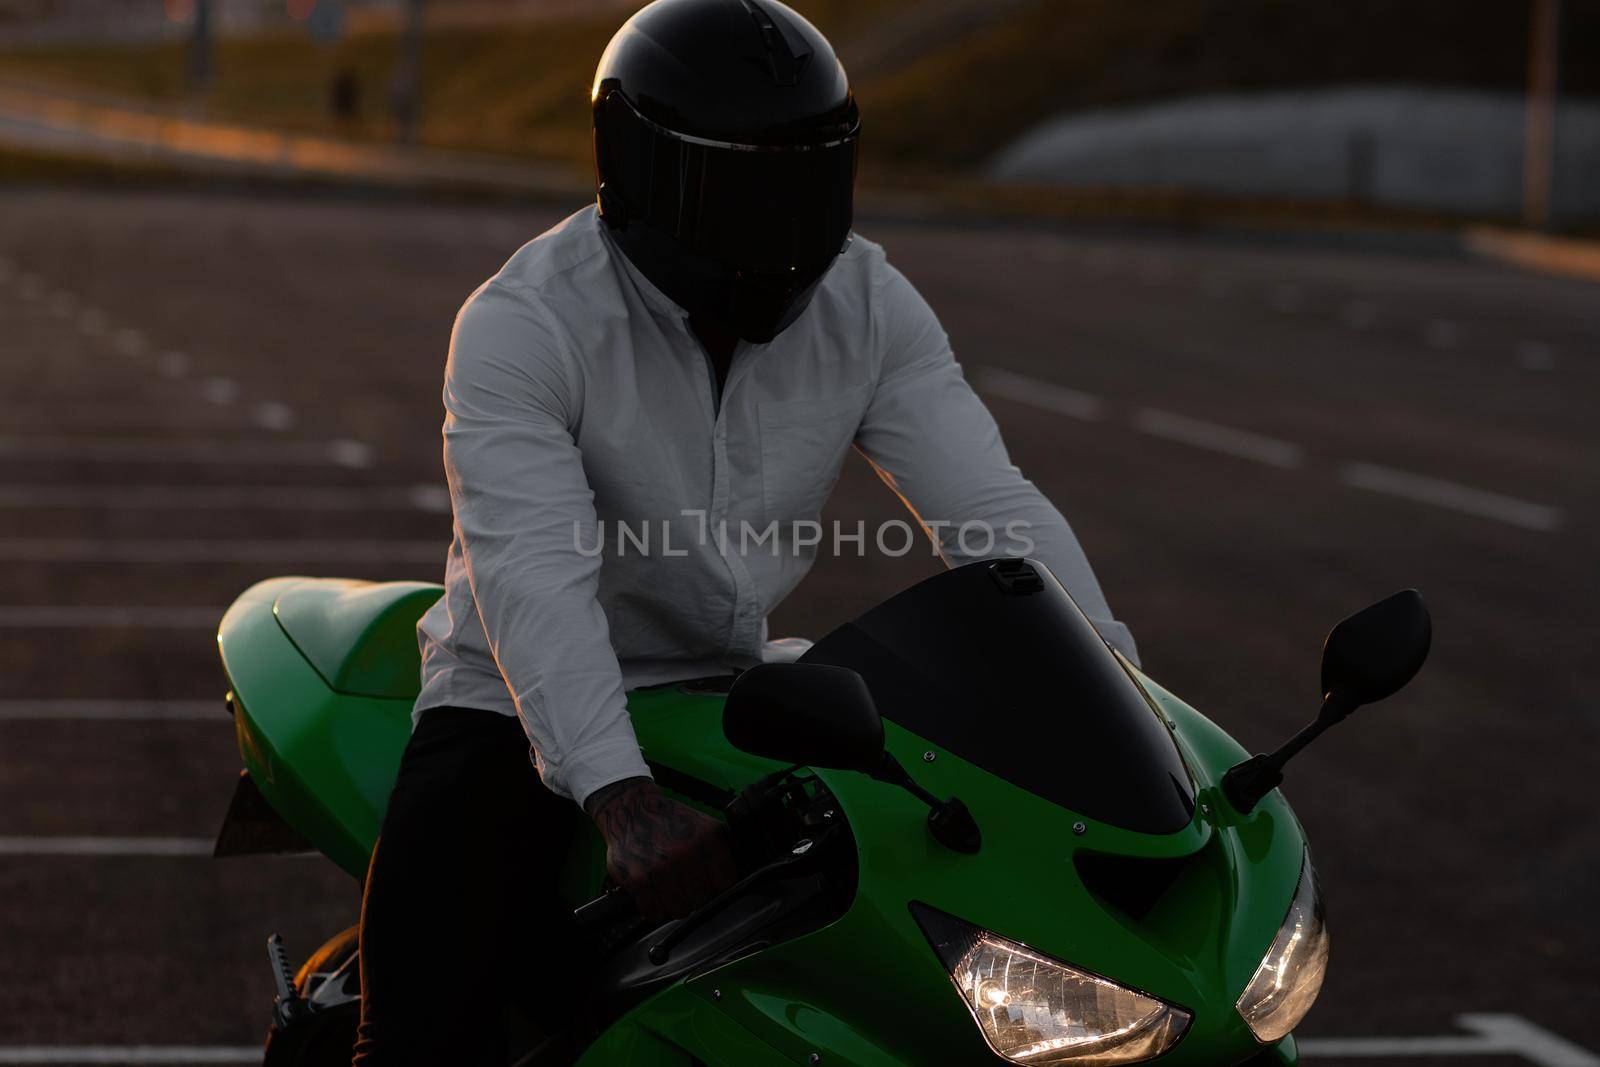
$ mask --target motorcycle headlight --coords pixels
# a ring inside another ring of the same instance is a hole
[[[1257,1039],[1263,1043],[1274,1043],[1290,1033],[1304,1018],[1320,991],[1326,973],[1329,945],[1322,900],[1308,852],[1305,859],[1296,893],[1285,921],[1237,1003],[1237,1009]]]
[[[961,997],[993,1051],[1010,1062],[1026,1064],[1110,1065],[1143,1061],[1159,1055],[1177,1042],[1189,1025],[1192,1016],[1184,1010],[1036,952],[1025,946],[914,902],[910,909],[946,968]]]

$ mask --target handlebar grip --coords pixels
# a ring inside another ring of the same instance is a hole
[[[606,925],[614,921],[632,914],[636,911],[634,903],[625,891],[619,887],[607,891],[602,896],[583,905],[574,910],[574,918],[580,928],[588,929]]]

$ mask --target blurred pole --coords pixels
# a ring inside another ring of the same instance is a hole
[[[190,92],[197,97],[205,94],[210,87],[212,75],[212,51],[211,0],[194,0],[193,13],[193,29],[189,59]]]
[[[398,68],[394,88],[394,105],[399,139],[405,144],[416,144],[418,140],[422,105],[422,80],[424,0],[405,0],[405,17]]]
[[[1529,73],[1525,125],[1523,192],[1523,223],[1529,228],[1544,229],[1550,226],[1557,89],[1560,0],[1532,0],[1532,22],[1530,32]]]

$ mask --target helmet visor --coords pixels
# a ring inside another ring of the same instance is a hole
[[[644,118],[621,93],[612,92],[601,105],[612,110],[604,124],[597,124],[596,150],[609,181],[614,178],[630,208],[684,248],[740,273],[782,277],[799,290],[824,274],[843,247],[851,228],[858,127],[852,113],[850,121],[816,141],[773,145],[737,145],[675,133]]]

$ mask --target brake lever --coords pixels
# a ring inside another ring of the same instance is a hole
[[[604,926],[627,915],[635,910],[633,902],[624,889],[618,887],[608,890],[599,897],[575,909],[573,913],[573,917],[579,928],[587,931]]]
[[[760,868],[743,877],[686,917],[649,949],[647,954],[651,963],[660,966],[669,960],[671,951],[739,896],[788,871],[801,869],[813,860],[812,854],[819,842],[831,838],[836,831],[836,827],[830,827],[819,839],[803,838],[796,842],[787,855]]]
[[[783,793],[790,777],[801,767],[797,764],[767,775],[738,793],[726,810],[730,847],[737,857],[746,855],[745,836],[740,829],[748,824],[761,822],[755,816]],[[637,916],[636,905],[622,887],[615,887],[575,909],[572,915],[579,928],[586,931],[602,928],[631,915]],[[714,913],[714,908],[770,876],[766,872],[769,867],[785,868],[796,854],[791,850],[789,854],[753,871],[683,920],[684,925],[695,920],[695,926],[685,931],[684,936],[706,920],[695,918],[702,912]],[[667,944],[668,951],[683,938],[678,937]],[[651,954],[653,962],[664,962],[666,955],[656,961],[653,948]],[[760,826],[751,826],[748,830],[759,833]]]

